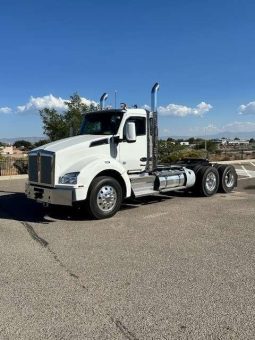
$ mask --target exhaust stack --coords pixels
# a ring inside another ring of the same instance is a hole
[[[158,161],[158,122],[157,103],[157,94],[159,90],[159,84],[155,83],[151,91],[151,101],[152,121],[152,164],[151,166],[153,171],[157,169]]]
[[[159,88],[159,83],[155,83],[151,91],[151,111],[153,112],[157,112],[157,95]]]
[[[107,100],[108,96],[108,95],[109,94],[105,93],[101,96],[100,101],[100,108],[102,111],[105,107],[105,101]]]

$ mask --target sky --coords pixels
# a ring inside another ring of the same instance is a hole
[[[85,102],[98,101],[103,92],[110,94],[107,104],[114,106],[114,94],[117,90],[117,103],[124,102],[131,106],[136,104],[140,107],[150,106],[150,90],[155,82],[159,82],[160,88],[158,96],[159,112],[159,136],[195,136],[227,132],[255,132],[255,1],[250,0],[108,0],[0,0],[0,138],[35,136],[44,136],[39,110],[45,107],[55,108],[60,111],[65,109],[64,103],[74,92],[78,92]]]

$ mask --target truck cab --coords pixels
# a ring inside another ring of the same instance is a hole
[[[157,137],[157,119],[156,96],[159,86],[157,82],[152,89],[152,106],[151,111],[140,108],[127,108],[125,104],[121,109],[104,109],[105,93],[101,98],[101,110],[85,113],[79,135],[53,142],[32,150],[29,154],[29,177],[26,186],[26,194],[28,198],[36,200],[44,204],[71,206],[80,203],[86,203],[90,215],[97,219],[111,217],[119,210],[123,199],[133,196],[137,197],[175,190],[181,190],[191,188],[202,188],[201,193],[205,196],[211,196],[221,188],[228,192],[232,190],[236,184],[237,178],[234,168],[230,166],[223,168],[219,166],[213,166],[206,160],[186,160],[170,165],[158,165]]]
[[[102,143],[108,143],[109,138],[112,138],[110,145],[111,145],[110,152],[111,156],[117,161],[128,171],[141,171],[145,170],[147,156],[146,141],[146,111],[143,109],[125,109],[121,110],[107,110],[89,113],[85,115],[81,128],[80,135],[102,136],[103,140],[91,144],[98,147]],[[127,128],[130,123],[134,123],[136,132],[135,136],[135,140],[130,140],[127,134]]]

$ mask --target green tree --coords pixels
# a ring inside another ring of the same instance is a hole
[[[23,148],[27,150],[31,149],[32,148],[32,144],[28,141],[24,140],[17,140],[13,145],[14,147],[19,148]]]
[[[177,160],[189,157],[196,158],[204,158],[205,154],[204,150],[199,150],[189,149],[185,146],[183,146],[179,144],[172,144],[171,142],[167,141],[159,140],[159,159],[161,163],[165,164],[177,161]]]
[[[44,140],[40,140],[34,143],[34,147],[39,147],[48,143],[49,143],[49,140],[43,139]]]
[[[195,142],[195,138],[194,137],[190,137],[188,140],[188,141],[190,144],[194,144]]]
[[[53,141],[64,138],[68,136],[68,128],[66,122],[65,122],[63,114],[62,114],[58,112],[54,109],[45,108],[39,111],[42,119],[43,123],[44,134],[48,136],[51,141]]]
[[[81,97],[77,94],[79,93],[75,93],[70,96],[70,101],[66,101],[67,110],[63,112],[59,112],[54,109],[45,108],[39,111],[42,119],[43,123],[44,134],[48,136],[51,142],[57,140],[70,136],[70,132],[72,131],[72,135],[78,135],[79,131],[82,120],[82,115],[89,111],[93,111],[98,109],[98,107],[93,105],[87,105],[83,103]]]
[[[79,134],[80,127],[82,120],[82,114],[86,113],[86,112],[95,110],[95,108],[93,105],[89,105],[89,106],[83,103],[80,97],[77,93],[74,93],[74,95],[70,96],[70,101],[66,101],[65,104],[67,105],[68,109],[64,114],[64,119],[66,123],[69,128],[69,133],[71,128],[72,134],[75,135]]]

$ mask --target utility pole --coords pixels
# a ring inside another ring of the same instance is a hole
[[[207,153],[207,148],[206,135],[206,131],[207,127],[205,127],[204,136],[205,134],[205,150]]]

